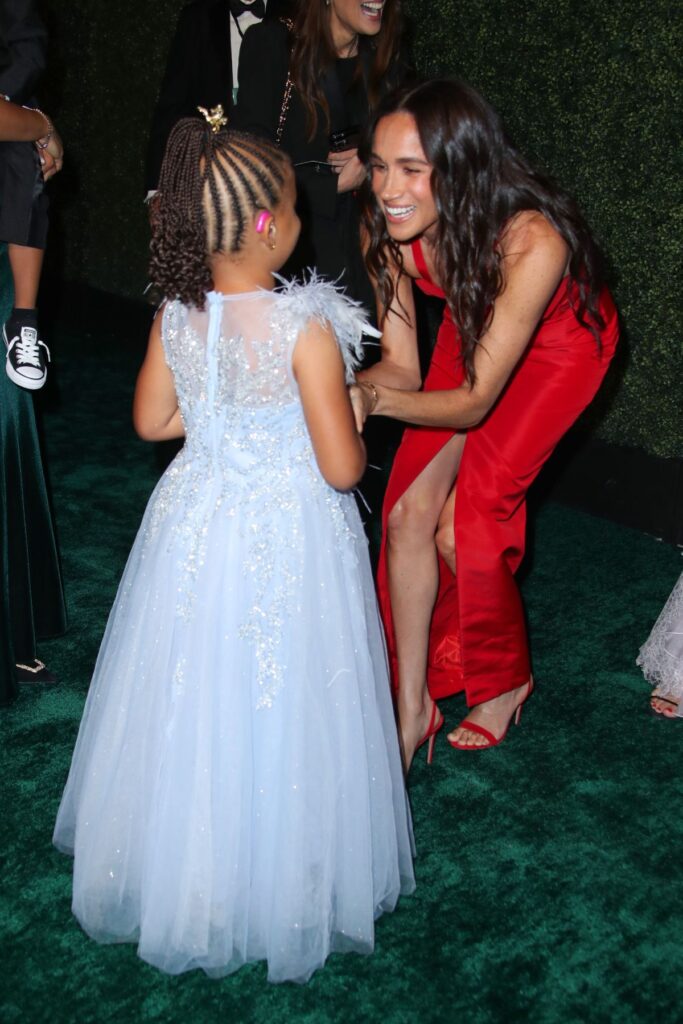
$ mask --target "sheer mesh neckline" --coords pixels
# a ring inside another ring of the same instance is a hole
[[[213,289],[207,293],[207,297],[216,300],[225,300],[243,298],[251,298],[255,296],[273,296],[276,292],[275,288],[270,289],[261,287],[247,291],[235,293],[224,293]]]

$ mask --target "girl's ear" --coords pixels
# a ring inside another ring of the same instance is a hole
[[[267,230],[268,247],[272,250],[274,250],[276,246],[277,234],[277,228],[274,216],[269,222]]]
[[[263,239],[270,249],[274,249],[276,244],[277,230],[275,218],[273,214],[268,210],[263,209],[258,212],[255,219],[255,229],[258,234],[263,236]]]

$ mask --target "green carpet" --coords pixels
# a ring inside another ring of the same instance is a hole
[[[95,656],[120,573],[160,464],[158,452],[133,437],[129,414],[133,383],[143,344],[140,323],[105,319],[89,333],[63,329],[52,338],[56,366],[44,421],[71,623],[67,636],[43,645],[39,653],[60,676],[59,688],[28,692],[0,716],[2,771],[0,947],[2,1024],[81,1022],[375,1022],[673,1022],[681,1019],[681,788],[679,779],[683,725],[647,715],[647,688],[633,660],[683,565],[677,551],[644,535],[557,505],[544,505],[535,518],[533,552],[524,583],[532,634],[537,691],[501,748],[475,755],[452,751],[440,736],[431,769],[420,755],[409,778],[417,847],[417,892],[378,923],[374,956],[335,956],[305,987],[268,985],[262,964],[249,967],[229,978],[214,982],[198,972],[171,979],[139,961],[132,946],[97,946],[81,932],[70,912],[70,860],[51,848],[52,828]],[[442,705],[450,726],[456,723],[464,707],[454,698]]]

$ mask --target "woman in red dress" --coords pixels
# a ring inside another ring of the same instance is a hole
[[[498,116],[475,90],[461,82],[440,79],[397,93],[377,111],[369,160],[372,193],[366,206],[367,262],[375,282],[383,328],[382,360],[363,373],[353,395],[359,426],[368,414],[389,416],[410,423],[397,454],[386,493],[378,586],[391,659],[406,768],[418,747],[429,740],[428,757],[443,720],[435,700],[464,689],[470,712],[447,738],[458,749],[478,750],[499,744],[533,688],[522,601],[514,576],[524,554],[526,491],[560,439],[593,398],[608,368],[618,337],[617,315],[611,297],[600,281],[597,251],[575,202],[529,164],[507,139]],[[426,380],[420,392],[412,281],[424,292],[446,298],[446,308]]]

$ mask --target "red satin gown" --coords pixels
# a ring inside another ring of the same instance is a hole
[[[481,424],[468,431],[457,479],[455,522],[456,576],[439,557],[440,584],[430,632],[428,686],[434,699],[464,690],[470,707],[520,686],[530,678],[530,662],[521,594],[514,578],[525,551],[526,491],[564,434],[591,401],[604,378],[618,339],[618,317],[609,292],[603,288],[598,306],[605,323],[600,351],[591,332],[579,324],[568,301],[576,285],[565,277],[552,297],[526,351],[496,405]],[[378,593],[387,636],[394,686],[398,684],[397,658],[388,583],[386,552],[387,520],[393,506],[455,432],[444,428],[408,427],[398,450],[387,487],[383,510],[383,537],[378,570]],[[458,331],[446,306],[423,391],[457,388],[464,380]],[[419,241],[411,246],[420,277],[415,284],[427,295],[445,297],[442,289],[430,279]]]

